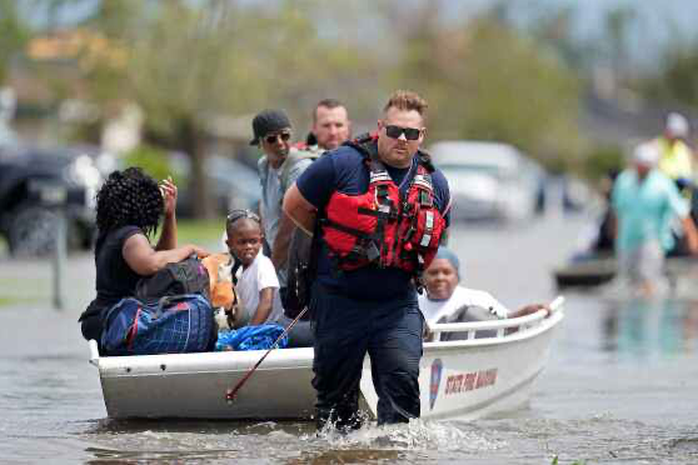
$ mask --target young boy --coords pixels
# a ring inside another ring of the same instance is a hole
[[[259,217],[254,213],[248,210],[236,210],[228,216],[226,223],[227,246],[236,263],[235,267],[239,268],[236,274],[238,280],[235,286],[238,295],[239,305],[234,324],[236,328],[251,325],[259,325],[267,323],[274,323],[283,313],[279,292],[279,283],[275,269],[270,259],[261,253],[263,238]]]

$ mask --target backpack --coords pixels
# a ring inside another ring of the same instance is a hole
[[[287,261],[285,265],[287,273],[287,287],[283,289],[280,295],[286,316],[293,319],[308,305],[310,298],[310,288],[315,276],[315,265],[317,254],[313,255],[313,251],[315,242],[313,238],[297,227],[293,231],[289,245]],[[289,187],[291,170],[299,160],[305,159],[316,160],[326,151],[319,149],[306,148],[291,151],[287,159],[284,163],[279,177],[282,191],[286,192]],[[310,316],[307,311],[302,320],[308,320]]]
[[[315,227],[315,234],[311,236],[297,226],[293,232],[289,246],[286,266],[287,270],[287,286],[281,294],[281,298],[285,315],[293,320],[305,307],[309,305],[312,285],[317,273],[317,260],[319,252],[319,240],[314,239],[319,235],[319,228]],[[307,312],[300,320],[309,320],[311,315]]]
[[[215,323],[213,309],[207,299],[199,293],[164,297],[154,304],[145,303],[135,298],[125,298],[110,308],[106,313],[104,330],[101,337],[101,346],[106,355],[148,355],[168,353],[181,353],[210,351],[214,349],[217,339],[217,327]]]
[[[152,276],[142,279],[136,284],[135,298],[149,304],[156,304],[162,297],[194,294],[199,294],[210,301],[210,281],[207,269],[197,257],[193,256],[177,263],[170,263]]]

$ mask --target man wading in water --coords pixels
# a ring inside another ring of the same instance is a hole
[[[421,415],[418,379],[424,321],[417,304],[416,286],[421,286],[421,274],[433,258],[447,226],[450,203],[448,184],[443,174],[432,166],[429,156],[418,149],[424,140],[426,102],[414,92],[397,91],[390,98],[378,123],[376,135],[360,137],[319,158],[300,177],[287,193],[284,200],[284,211],[309,234],[316,230],[316,218],[321,244],[310,305],[315,327],[314,387],[317,391],[317,420],[319,429],[331,422],[341,429],[360,427],[361,419],[357,416],[360,378],[366,353],[371,356],[373,381],[379,399],[377,410],[379,424],[406,422]]]

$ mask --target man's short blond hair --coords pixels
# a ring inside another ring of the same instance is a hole
[[[416,111],[424,118],[429,104],[420,96],[416,92],[404,90],[396,90],[390,97],[384,108],[384,112],[386,112],[391,108],[395,108],[404,111]]]

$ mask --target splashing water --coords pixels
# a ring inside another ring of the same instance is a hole
[[[359,429],[348,434],[344,434],[333,428],[327,428],[314,437],[306,436],[301,439],[308,440],[322,439],[333,448],[344,449],[372,449],[395,450],[424,451],[437,449],[441,451],[461,451],[468,450],[472,451],[493,450],[500,448],[505,445],[502,441],[492,438],[473,427],[464,428],[464,424],[457,424],[453,422],[431,421],[416,419],[408,423],[378,426],[374,423],[366,423]]]

